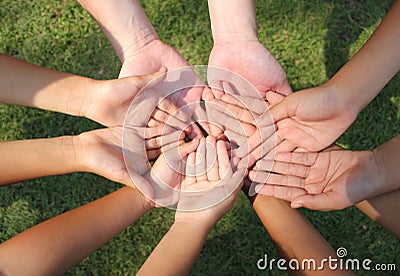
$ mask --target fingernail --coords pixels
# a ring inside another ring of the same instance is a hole
[[[291,205],[291,207],[296,209],[299,208],[303,207],[303,203],[301,202],[292,202]]]

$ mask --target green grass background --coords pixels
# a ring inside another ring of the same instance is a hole
[[[257,15],[260,39],[278,59],[286,71],[293,89],[298,90],[321,84],[328,80],[366,41],[394,1],[390,0],[279,0],[257,0]],[[121,64],[106,39],[94,21],[75,1],[17,0],[1,0],[0,5],[0,52],[52,69],[74,73],[99,79],[109,79],[117,77]],[[30,227],[52,217],[82,205],[118,189],[120,185],[91,174],[78,173],[70,175],[42,178],[0,188],[0,243]],[[219,222],[210,234],[192,273],[196,275],[204,274],[223,275],[243,274],[286,275],[281,271],[261,272],[257,270],[256,261],[265,253],[274,258],[278,257],[270,238],[245,198],[242,194],[235,208]],[[166,209],[156,209],[149,213],[69,271],[68,275],[99,275],[134,274],[171,225],[174,213]],[[213,43],[210,28],[207,1],[183,0],[147,0],[142,3],[148,16],[162,39],[175,48],[192,64],[206,64]],[[369,258],[378,263],[395,263],[400,270],[400,242],[353,207],[345,210],[327,213],[304,211],[306,215],[334,248],[346,247],[350,258]],[[358,119],[339,140],[341,145],[354,150],[371,149],[399,134],[400,128],[400,78],[399,73],[360,115]],[[0,141],[5,141],[76,134],[99,127],[94,122],[59,114],[16,106],[0,105]],[[0,162],[6,162],[5,157],[0,157]],[[358,275],[367,275],[362,270]]]

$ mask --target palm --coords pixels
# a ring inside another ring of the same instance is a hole
[[[154,40],[148,44],[134,55],[128,57],[123,63],[120,73],[119,78],[136,75],[148,74],[158,70],[162,66],[166,66],[169,71],[180,68],[189,66],[189,64],[175,49],[159,40]],[[200,102],[202,90],[196,89],[191,89],[185,97],[184,102],[174,102],[182,107],[185,103]]]
[[[323,194],[327,204],[339,209],[350,206],[360,201],[373,192],[372,188],[376,182],[373,158],[370,152],[364,151],[356,152],[339,150],[341,151],[329,151],[320,153],[315,162],[311,167],[308,175],[305,180],[304,187],[308,194]]]
[[[114,128],[101,129],[84,133],[78,136],[82,147],[82,157],[89,168],[90,171],[105,177],[113,181],[119,182],[128,185],[133,186],[128,173],[124,160],[122,150],[122,137],[123,127],[112,127]]]
[[[280,64],[264,46],[257,41],[247,41],[245,42],[229,42],[219,43],[214,46],[211,52],[209,60],[209,65],[225,68],[240,75],[249,81],[261,94],[265,99],[265,93],[268,91],[273,91],[285,95],[289,94],[291,90],[286,77],[286,74]]]
[[[319,151],[329,146],[349,127],[356,117],[356,113],[348,112],[343,112],[343,105],[335,99],[335,96],[322,88],[319,87],[294,93],[285,98],[282,103],[272,108],[271,113],[273,118],[277,120],[278,134],[283,138],[290,141],[294,145],[310,151]]]

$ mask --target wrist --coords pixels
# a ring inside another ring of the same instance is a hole
[[[179,221],[175,220],[175,221],[171,227],[171,230],[176,232],[183,233],[189,233],[194,236],[198,237],[202,237],[205,239],[215,224],[214,223],[211,227],[209,224],[203,223],[195,223],[183,221]]]
[[[336,105],[338,114],[346,113],[347,115],[355,120],[362,109],[358,103],[351,97],[352,91],[346,85],[342,85],[341,83],[331,79],[326,83],[320,86],[324,90],[323,93],[328,93],[332,97],[333,101]]]
[[[214,41],[215,44],[224,42],[241,41],[258,41],[258,35],[256,19],[255,5],[254,1],[250,0],[210,0],[208,1],[212,32]]]
[[[81,162],[81,158],[79,154],[79,151],[77,151],[77,146],[76,137],[78,136],[63,136],[56,139],[60,139],[61,149],[62,147],[63,160],[65,160],[64,167],[70,173],[83,171],[83,166]]]
[[[398,170],[398,165],[400,161],[400,136],[398,136],[386,143],[374,149],[372,152],[377,168],[379,175],[379,188],[380,194],[400,189],[400,173]]]
[[[88,118],[87,113],[89,109],[93,99],[95,99],[94,95],[98,88],[99,81],[89,78],[79,77],[79,81],[74,82],[77,84],[73,89],[69,89],[67,94],[66,105],[66,111],[63,113],[69,114],[75,116],[84,117]]]

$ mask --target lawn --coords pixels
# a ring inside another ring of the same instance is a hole
[[[286,71],[290,82],[295,91],[324,83],[363,45],[385,14],[393,0],[312,0],[257,0],[257,15],[260,39],[278,59]],[[118,76],[120,63],[112,48],[94,21],[76,2],[71,0],[59,1],[38,0],[34,1],[2,0],[0,4],[0,52],[49,68],[101,79],[110,79]],[[45,220],[99,198],[122,186],[91,174],[79,173],[27,181],[0,189],[0,243],[26,229]],[[271,259],[279,257],[270,238],[244,196],[241,195],[235,208],[219,222],[210,234],[198,260],[193,269],[193,275],[210,274],[217,275],[260,274],[255,263],[266,252]],[[173,222],[174,211],[166,209],[158,209],[150,212],[94,253],[70,270],[68,275],[101,275],[134,274]],[[304,210],[305,214],[334,248],[345,247],[348,252],[348,257],[361,259],[369,258],[378,263],[395,263],[400,270],[400,242],[353,207],[345,210],[328,213]],[[146,0],[143,4],[147,14],[161,38],[176,49],[192,64],[207,64],[212,41],[207,1],[183,0]],[[353,150],[371,149],[400,134],[400,74],[398,74],[360,115],[358,119],[339,140],[340,145]],[[100,127],[96,123],[83,119],[55,113],[14,106],[0,105],[0,141],[72,135]],[[269,275],[285,275],[279,271],[273,271]],[[360,271],[358,275],[366,275],[366,271]]]

